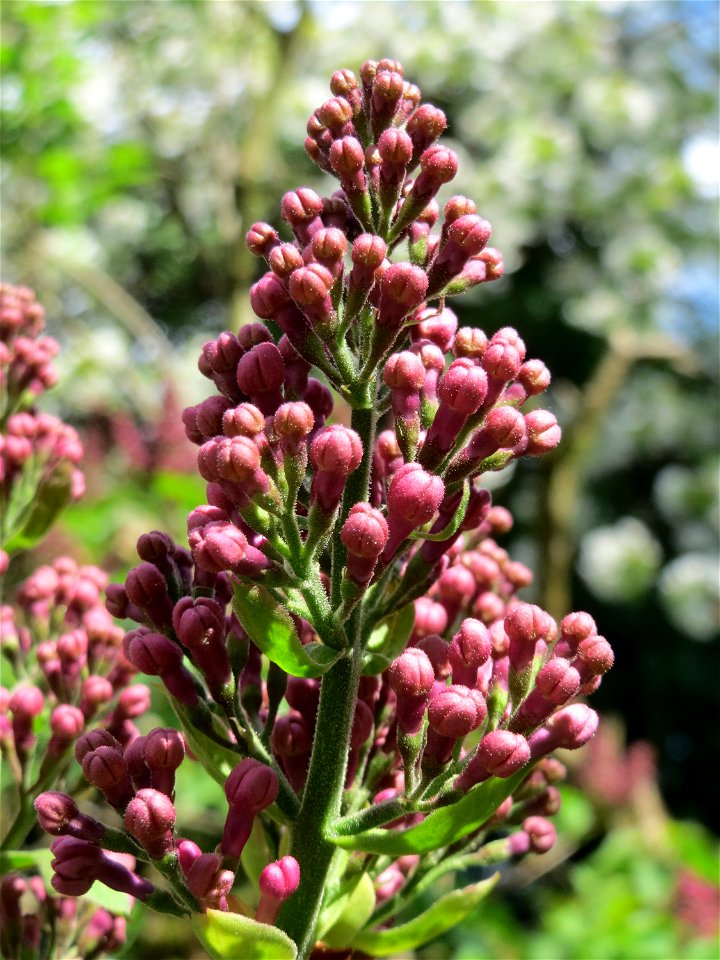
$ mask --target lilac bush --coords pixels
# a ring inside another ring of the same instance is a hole
[[[96,880],[160,911],[192,917],[194,928],[211,956],[307,957],[326,948],[386,957],[418,947],[459,923],[493,887],[497,874],[427,902],[426,894],[441,877],[551,849],[563,767],[551,752],[581,747],[596,732],[598,715],[579,698],[594,692],[614,658],[588,613],[570,613],[560,622],[517,596],[533,577],[496,542],[513,522],[483,486],[483,475],[555,449],[561,432],[553,414],[534,405],[551,380],[543,361],[528,358],[518,331],[461,328],[446,299],[502,276],[502,256],[488,245],[492,230],[468,197],[452,196],[441,210],[436,196],[457,174],[458,157],[438,141],[447,123],[441,110],[424,103],[397,61],[383,60],[333,74],[330,97],[309,118],[305,151],[341,187],[326,199],[304,186],[283,196],[279,209],[290,240],[266,223],[251,226],[247,245],[269,268],[249,292],[252,308],[261,320],[205,343],[198,366],[216,392],[182,414],[208,498],[189,514],[187,547],[156,530],[138,540],[139,564],[107,592],[107,611],[136,624],[122,640],[122,663],[162,682],[179,724],[139,734],[131,722],[144,708],[141,694],[120,693],[132,703],[126,716],[80,732],[73,749],[85,780],[103,796],[107,814],[98,820],[81,811],[69,792],[45,791],[34,800],[40,824],[53,837],[54,889],[66,897],[83,895]],[[203,850],[187,836],[174,775],[182,763],[198,764],[223,787],[228,805],[224,827],[213,850]],[[133,856],[135,864],[118,863],[108,851]]]

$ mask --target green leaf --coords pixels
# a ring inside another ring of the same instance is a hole
[[[319,643],[303,645],[298,636],[292,619],[263,586],[249,588],[242,584],[234,583],[234,610],[241,624],[254,644],[271,660],[292,676],[313,678],[321,676],[343,653]]]
[[[493,877],[462,889],[452,891],[439,899],[424,912],[410,921],[389,929],[364,931],[353,943],[353,947],[372,956],[394,956],[417,947],[440,936],[465,919],[491,891],[499,878],[498,872]]]
[[[404,650],[413,628],[415,616],[414,604],[410,603],[377,623],[367,643],[367,651],[364,656],[363,661],[362,673],[366,675],[373,675],[381,672]]]
[[[31,871],[40,875],[46,884],[50,883],[53,871],[50,865],[53,855],[50,850],[45,848],[36,850],[4,851],[0,852],[0,875],[4,876],[13,871]]]
[[[255,920],[237,913],[209,910],[204,914],[193,915],[192,929],[212,958],[216,960],[229,960],[229,958],[242,958],[242,960],[294,960],[297,956],[297,946],[283,931],[272,925],[260,923]]]
[[[342,949],[352,944],[357,934],[369,920],[375,908],[376,899],[374,886],[369,874],[363,873],[353,877],[347,887],[322,915],[318,935],[326,946],[336,949]]]
[[[529,768],[524,768],[509,778],[502,779],[494,777],[474,787],[457,802],[433,811],[420,823],[406,830],[374,828],[355,835],[329,831],[326,835],[330,841],[343,848],[383,854],[394,857],[409,854],[423,854],[455,842],[479,827],[494,814],[497,808],[528,775]]]
[[[72,467],[69,462],[62,462],[53,470],[41,478],[29,501],[20,507],[9,526],[10,530],[9,538],[2,547],[9,553],[34,546],[42,540],[57,517],[70,501],[72,481]],[[8,516],[12,512],[9,507]]]

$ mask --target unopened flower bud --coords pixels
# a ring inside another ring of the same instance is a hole
[[[529,456],[541,455],[553,449],[559,444],[561,437],[561,429],[552,413],[544,410],[536,410],[525,415],[525,424],[527,429],[528,441],[525,453]]]
[[[470,689],[462,685],[452,685],[441,690],[431,698],[428,713],[430,727],[442,736],[454,739],[464,736],[481,725],[487,712],[486,703],[479,691]]]
[[[389,534],[387,522],[380,511],[363,502],[353,505],[341,530],[341,539],[349,555],[347,565],[348,577],[358,583],[365,583],[372,575],[375,563],[385,547]]]
[[[172,843],[171,832],[175,823],[176,815],[174,806],[170,798],[163,793],[153,789],[141,789],[130,801],[125,811],[124,824],[129,833],[137,839],[153,858],[160,858],[167,852]]]
[[[530,849],[534,852],[540,854],[548,852],[554,845],[557,839],[557,831],[553,824],[548,820],[543,817],[533,816],[525,819],[523,823],[523,831],[528,835],[530,842]]]
[[[296,860],[291,856],[285,856],[279,860],[266,866],[261,873],[258,881],[261,892],[261,899],[257,910],[255,919],[262,923],[273,923],[283,902],[294,893],[298,886],[300,878],[300,868]]]

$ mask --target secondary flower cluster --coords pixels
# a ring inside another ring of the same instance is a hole
[[[43,309],[29,289],[0,283],[0,570],[6,569],[14,538],[22,546],[27,546],[44,533],[53,516],[69,498],[77,499],[84,492],[84,478],[77,466],[84,450],[76,431],[57,417],[35,409],[35,401],[46,389],[56,384],[57,376],[51,361],[60,348],[57,340],[41,334],[45,326]],[[32,506],[41,502],[43,511],[33,511]]]
[[[0,884],[0,949],[5,960],[34,960],[51,956],[80,958],[84,960],[92,960],[101,954],[115,952],[124,945],[126,937],[126,920],[90,903],[80,903],[75,899],[48,895],[41,877],[35,876],[27,879],[15,873],[6,876]]]
[[[96,566],[79,566],[69,557],[60,557],[51,565],[41,566],[18,587],[14,604],[0,606],[1,651],[9,669],[8,674],[17,678],[13,686],[0,688],[0,745],[14,783],[17,819],[8,831],[14,842],[21,845],[34,822],[28,816],[28,804],[38,791],[53,783],[74,784],[76,777],[69,767],[73,745],[85,730],[99,721],[125,743],[138,733],[132,720],[147,709],[150,694],[146,685],[130,683],[136,672],[122,651],[123,630],[117,626],[103,604],[107,575]]]

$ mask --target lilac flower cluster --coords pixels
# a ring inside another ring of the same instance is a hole
[[[230,893],[258,822],[278,859],[264,868],[257,886],[256,928],[275,923],[307,958],[319,936],[335,947],[374,951],[392,920],[444,872],[551,849],[563,767],[549,753],[582,746],[596,731],[597,714],[576,698],[593,692],[614,658],[588,613],[571,613],[560,622],[516,596],[532,575],[494,541],[513,521],[482,485],[483,475],[522,457],[546,454],[561,440],[554,415],[533,405],[551,381],[545,364],[530,357],[516,329],[460,328],[446,298],[503,275],[501,254],[487,246],[491,230],[470,199],[454,195],[440,208],[436,196],[457,173],[457,156],[436,142],[446,125],[442,111],[424,104],[396,61],[384,60],[332,75],[332,96],[309,119],[306,152],[341,185],[328,199],[304,187],[286,194],[279,207],[292,239],[261,222],[250,227],[246,243],[269,268],[250,290],[251,305],[261,320],[205,343],[198,366],[217,392],[182,415],[208,498],[188,515],[188,550],[156,530],[137,541],[140,564],[108,592],[108,611],[138,623],[122,640],[131,667],[163,681],[195,757],[224,785],[229,810],[217,848],[207,853],[175,834],[174,771],[183,758],[183,740],[169,729],[123,739],[116,730],[85,733],[75,748],[85,776],[124,819],[122,832],[79,814],[68,797],[46,794],[36,801],[42,825],[56,835],[55,888],[69,895],[92,877],[168,911],[232,912]],[[373,904],[362,928],[337,927],[341,901],[362,874],[369,880]],[[155,864],[171,891],[109,864],[102,848],[128,851]]]
[[[59,344],[52,337],[40,335],[45,326],[43,309],[30,289],[0,283],[0,573],[5,570],[15,541],[19,546],[28,546],[44,532],[55,514],[69,498],[78,499],[84,491],[84,476],[77,466],[83,454],[82,444],[75,430],[55,416],[35,410],[35,401],[47,389],[56,383],[57,377],[52,361],[59,350]],[[43,501],[43,516],[32,506]]]

